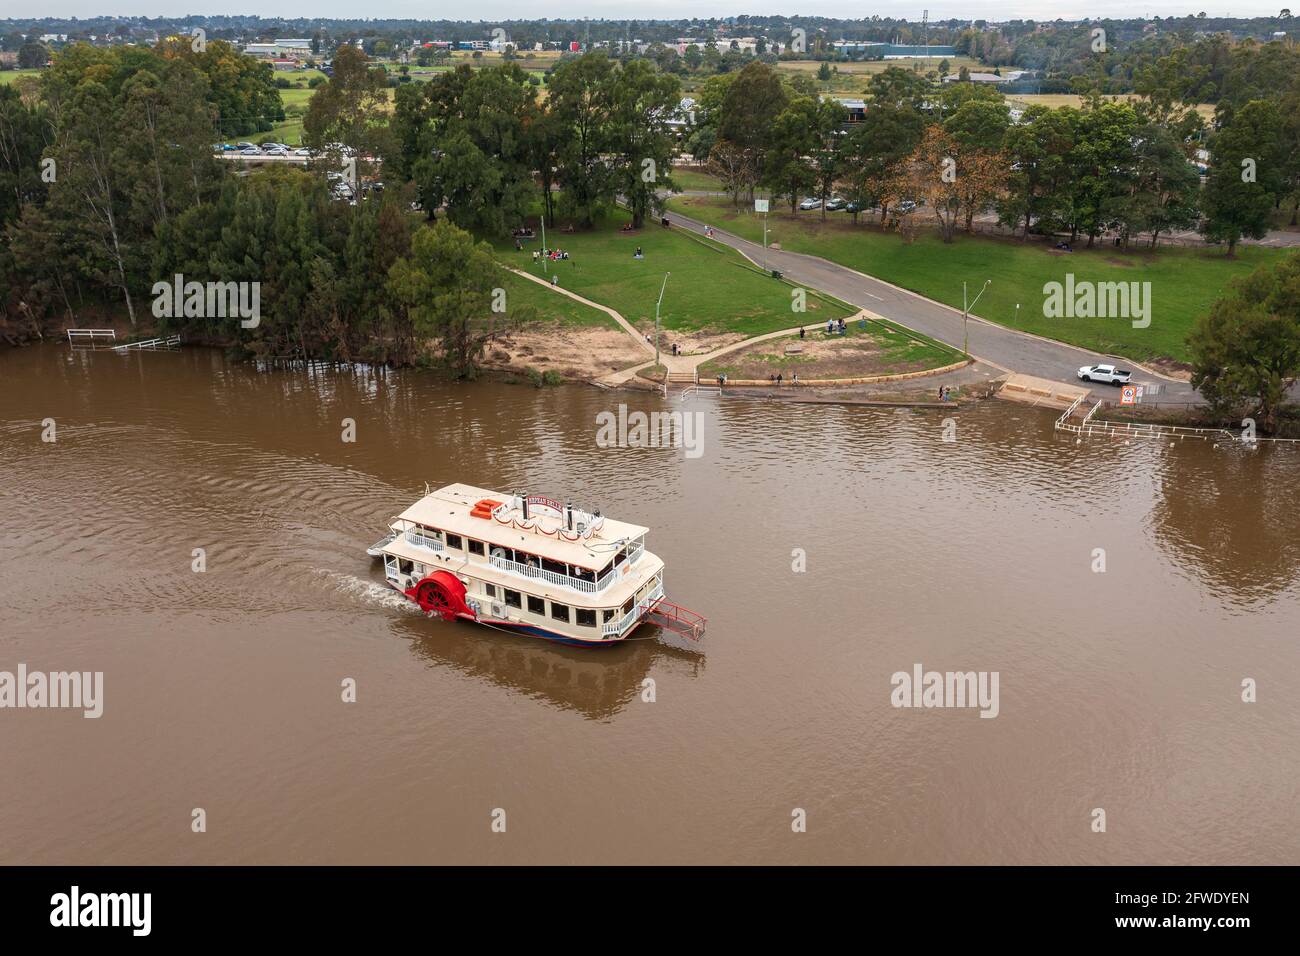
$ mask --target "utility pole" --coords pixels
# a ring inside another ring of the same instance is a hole
[[[987,279],[984,285],[973,301],[967,303],[967,283],[963,281],[963,300],[964,304],[963,313],[963,332],[964,336],[963,353],[969,359],[967,323],[970,309],[972,309],[992,281]]]
[[[660,338],[660,308],[666,285],[667,280],[671,273],[665,273],[664,281],[661,287],[661,292],[656,306],[655,329],[655,347],[656,359],[655,363],[656,367],[660,364],[660,348],[659,344]]]
[[[547,259],[545,252],[546,249],[544,211],[540,215],[541,230],[542,250],[543,250],[542,261],[544,273],[548,270],[546,264]]]

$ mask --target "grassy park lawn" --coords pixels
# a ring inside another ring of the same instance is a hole
[[[768,340],[722,356],[700,366],[700,379],[711,379],[721,374],[737,380],[766,379],[780,372],[788,381],[795,372],[802,381],[815,381],[900,373],[940,367],[961,360],[960,353],[941,344],[910,334],[890,324],[864,320],[849,322],[846,335],[827,334],[824,326],[810,329],[805,339],[795,335]]]
[[[1005,96],[1006,102],[1013,107],[1022,109],[1032,105],[1039,105],[1055,108],[1066,106],[1082,108],[1083,98],[1076,94],[1030,94],[1012,93]],[[1213,119],[1215,111],[1215,104],[1198,104],[1195,108],[1202,118],[1208,121]],[[1117,94],[1103,97],[1103,99],[1117,101],[1139,100],[1138,94]]]
[[[1086,250],[1077,244],[1073,253],[1054,252],[1044,243],[961,236],[947,246],[936,235],[924,230],[910,246],[899,236],[861,223],[855,228],[845,213],[832,213],[824,224],[818,212],[801,213],[793,219],[787,211],[769,214],[768,239],[788,251],[817,255],[961,309],[963,280],[968,282],[972,297],[988,278],[991,282],[973,313],[992,321],[1104,353],[1119,354],[1138,360],[1166,357],[1187,362],[1185,339],[1193,324],[1228,287],[1230,281],[1278,258],[1282,252],[1258,247],[1240,247],[1236,259],[1228,260],[1221,248],[1163,248],[1158,251],[1121,253],[1111,248]],[[1046,318],[1043,313],[1045,283],[1064,282],[1068,272],[1079,282],[1150,282],[1150,327],[1133,329],[1130,320]],[[736,212],[728,199],[709,197],[676,197],[669,202],[672,209],[756,242],[762,242],[762,218],[746,208]]]
[[[676,186],[682,191],[710,191],[719,192],[723,191],[721,181],[715,176],[700,169],[674,168],[671,172],[671,177]]]
[[[37,69],[13,69],[9,70],[0,71],[0,84],[8,84],[13,83],[22,78],[27,77],[37,77],[41,71]]]
[[[557,294],[542,286],[502,269],[498,285],[506,291],[506,318],[514,318],[524,315],[529,316],[529,321],[577,327],[581,326],[606,327],[623,332],[622,328],[608,314],[563,295]],[[503,254],[502,259],[509,264],[515,264]]]
[[[541,247],[539,239],[525,244],[523,252],[516,252],[510,238],[494,243],[503,261],[544,275],[557,274],[559,286],[619,311],[630,322],[646,331],[653,327],[656,303],[666,273],[670,273],[660,315],[663,329],[686,332],[735,333],[750,336],[849,315],[845,306],[808,294],[805,313],[793,312],[793,288],[754,269],[737,252],[674,229],[664,229],[656,223],[634,232],[619,229],[630,217],[622,209],[606,217],[592,230],[567,234],[547,228],[547,242],[553,249],[557,246],[570,254],[570,259],[546,264],[546,270],[532,265],[531,252]],[[638,245],[644,251],[642,260],[633,258]]]

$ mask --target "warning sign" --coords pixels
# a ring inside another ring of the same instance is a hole
[[[1121,405],[1132,405],[1136,403],[1138,391],[1137,386],[1123,386],[1121,393]]]

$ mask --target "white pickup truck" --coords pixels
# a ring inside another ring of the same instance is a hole
[[[1078,369],[1078,377],[1085,382],[1100,382],[1121,386],[1129,383],[1131,372],[1113,365],[1103,364],[1084,366]]]

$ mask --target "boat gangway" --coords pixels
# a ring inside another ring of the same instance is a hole
[[[697,642],[703,635],[707,621],[704,616],[668,601],[660,599],[646,609],[644,616],[645,621],[686,637]]]

